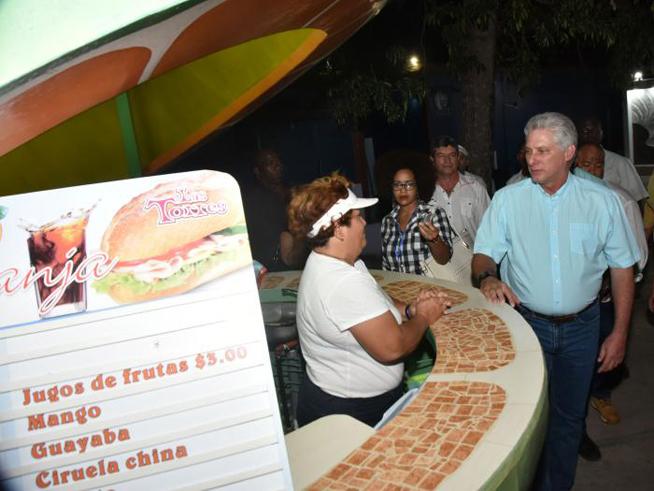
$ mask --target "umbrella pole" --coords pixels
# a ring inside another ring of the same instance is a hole
[[[121,130],[122,138],[128,166],[129,177],[140,177],[142,174],[137,142],[132,120],[129,99],[126,91],[116,97],[117,114]]]

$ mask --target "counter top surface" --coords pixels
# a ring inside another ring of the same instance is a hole
[[[392,420],[336,464],[311,485],[309,489],[435,489],[464,489],[493,488],[510,481],[518,487],[527,487],[539,450],[528,451],[530,447],[539,447],[544,423],[545,391],[545,369],[539,344],[530,327],[518,313],[508,305],[494,305],[486,301],[477,289],[449,282],[413,275],[373,270],[371,274],[389,294],[403,301],[411,301],[423,286],[436,286],[446,291],[453,301],[453,309],[430,327],[436,341],[437,355],[435,364],[417,396]],[[272,273],[265,279],[263,287],[290,291],[298,287],[300,272]]]

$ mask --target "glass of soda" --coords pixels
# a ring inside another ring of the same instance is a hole
[[[66,273],[62,274],[63,268],[68,268],[72,275],[86,258],[86,252],[85,233],[88,222],[90,210],[81,210],[77,213],[70,212],[56,220],[38,227],[31,227],[27,230],[29,234],[27,241],[31,265],[37,273],[42,273],[35,283],[36,296],[39,316],[43,318],[52,317],[85,311],[87,306],[86,287],[84,282],[71,281],[69,285],[65,286]]]

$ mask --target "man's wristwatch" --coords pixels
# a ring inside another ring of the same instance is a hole
[[[483,280],[489,277],[492,277],[497,278],[497,276],[494,272],[488,271],[484,271],[477,276],[477,284],[480,285]]]

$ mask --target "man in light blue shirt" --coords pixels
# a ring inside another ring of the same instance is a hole
[[[586,404],[596,359],[601,362],[600,371],[610,370],[619,364],[624,356],[634,291],[633,266],[639,259],[638,248],[618,198],[605,186],[570,174],[570,165],[576,152],[577,132],[571,120],[560,113],[544,113],[531,118],[525,128],[527,161],[531,177],[497,192],[482,220],[475,243],[472,271],[483,295],[493,303],[507,302],[516,308],[533,328],[543,350],[548,371],[550,411],[546,441],[534,485],[536,489],[570,489],[573,484]],[[598,357],[599,311],[597,297],[604,272],[609,267],[616,310],[613,331],[600,348]],[[497,277],[497,266],[501,262],[502,280]]]

